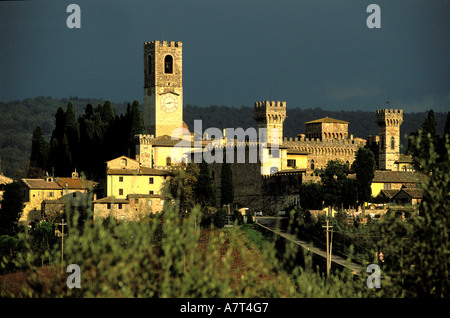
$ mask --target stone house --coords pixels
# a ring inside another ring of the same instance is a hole
[[[118,220],[133,221],[139,220],[149,215],[161,212],[164,206],[164,197],[159,194],[144,195],[134,194],[130,194],[124,199],[117,198],[114,196],[110,196],[100,199],[94,201],[94,220],[100,218],[104,218],[111,216]]]

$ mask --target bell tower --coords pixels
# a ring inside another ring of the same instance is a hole
[[[283,141],[283,124],[286,117],[286,102],[274,101],[264,101],[260,102],[255,102],[254,111],[254,118],[257,123],[258,129],[264,128],[267,129],[267,143],[271,143],[272,139],[272,135],[275,139],[275,134],[278,134],[278,144],[281,145]]]
[[[394,162],[400,157],[400,126],[403,121],[403,110],[399,109],[378,109],[376,112],[376,122],[379,127],[379,170],[394,170]]]
[[[183,126],[183,97],[182,74],[182,42],[153,41],[144,43],[144,117],[148,133],[157,137],[164,135],[171,136],[174,130]]]

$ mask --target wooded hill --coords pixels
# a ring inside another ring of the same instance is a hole
[[[69,101],[72,105],[77,119],[85,113],[88,103],[94,108],[105,104],[106,100],[98,99],[91,99],[74,97],[59,99],[48,97],[36,97],[18,101],[13,101],[4,103],[0,102],[0,171],[7,176],[16,178],[25,176],[31,152],[31,142],[33,132],[37,126],[41,127],[45,139],[49,142],[55,127],[55,116],[60,106],[66,111]],[[304,122],[328,116],[334,118],[349,121],[349,133],[357,137],[365,138],[369,135],[378,134],[378,128],[375,122],[375,109],[368,111],[331,111],[318,108],[312,109],[287,108],[287,118],[284,124],[284,137],[295,137],[300,133],[304,133]],[[213,105],[205,107],[194,105],[185,105],[184,110],[184,120],[192,132],[194,128],[194,119],[201,119],[203,132],[208,127],[216,127],[220,129],[241,127],[245,129],[256,126],[253,116],[253,107],[249,106],[234,107]],[[407,142],[407,136],[421,125],[427,116],[427,111],[417,113],[405,113],[403,123],[401,127],[401,138],[402,150],[406,150]],[[117,103],[111,102],[111,106],[118,117],[126,114],[129,102]],[[440,135],[443,131],[447,114],[436,112],[437,131]]]

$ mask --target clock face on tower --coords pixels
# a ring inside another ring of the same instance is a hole
[[[161,99],[161,108],[166,112],[171,112],[175,111],[178,107],[178,100],[174,95],[170,94],[165,94]]]

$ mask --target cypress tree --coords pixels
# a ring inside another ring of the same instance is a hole
[[[230,163],[223,162],[221,169],[221,207],[224,205],[230,204],[234,202],[234,185],[233,178],[232,167]]]
[[[202,206],[216,206],[216,193],[215,188],[212,181],[210,169],[208,164],[203,160],[199,167],[200,169],[198,178],[198,182],[196,188],[196,195],[199,202]]]
[[[0,235],[7,235],[14,236],[17,232],[17,223],[20,217],[24,207],[23,194],[23,187],[21,183],[17,181],[13,182],[4,186],[5,191],[3,195],[2,206],[0,217]]]
[[[75,169],[78,164],[79,166],[80,148],[80,133],[79,124],[76,117],[75,109],[70,101],[68,104],[67,110],[65,114],[65,133],[67,140],[67,144],[69,155],[69,161],[67,166],[64,170],[71,172]],[[63,148],[62,151],[64,153],[67,151]]]
[[[129,125],[128,148],[130,157],[134,159],[135,153],[135,135],[141,134],[145,134],[146,132],[143,115],[141,111],[139,103],[135,100],[131,107],[131,112],[129,115]]]
[[[358,201],[362,208],[362,217],[365,218],[365,202],[369,201],[371,197],[371,186],[374,176],[376,168],[375,156],[371,150],[366,148],[359,148],[356,154],[355,159],[352,166],[353,171],[356,173],[356,184],[358,195]]]
[[[32,143],[30,159],[30,164],[29,168],[28,177],[38,177],[34,175],[35,173],[42,174],[46,170],[47,166],[48,157],[49,157],[50,146],[49,142],[45,139],[42,128],[38,125],[33,132],[32,139]]]

